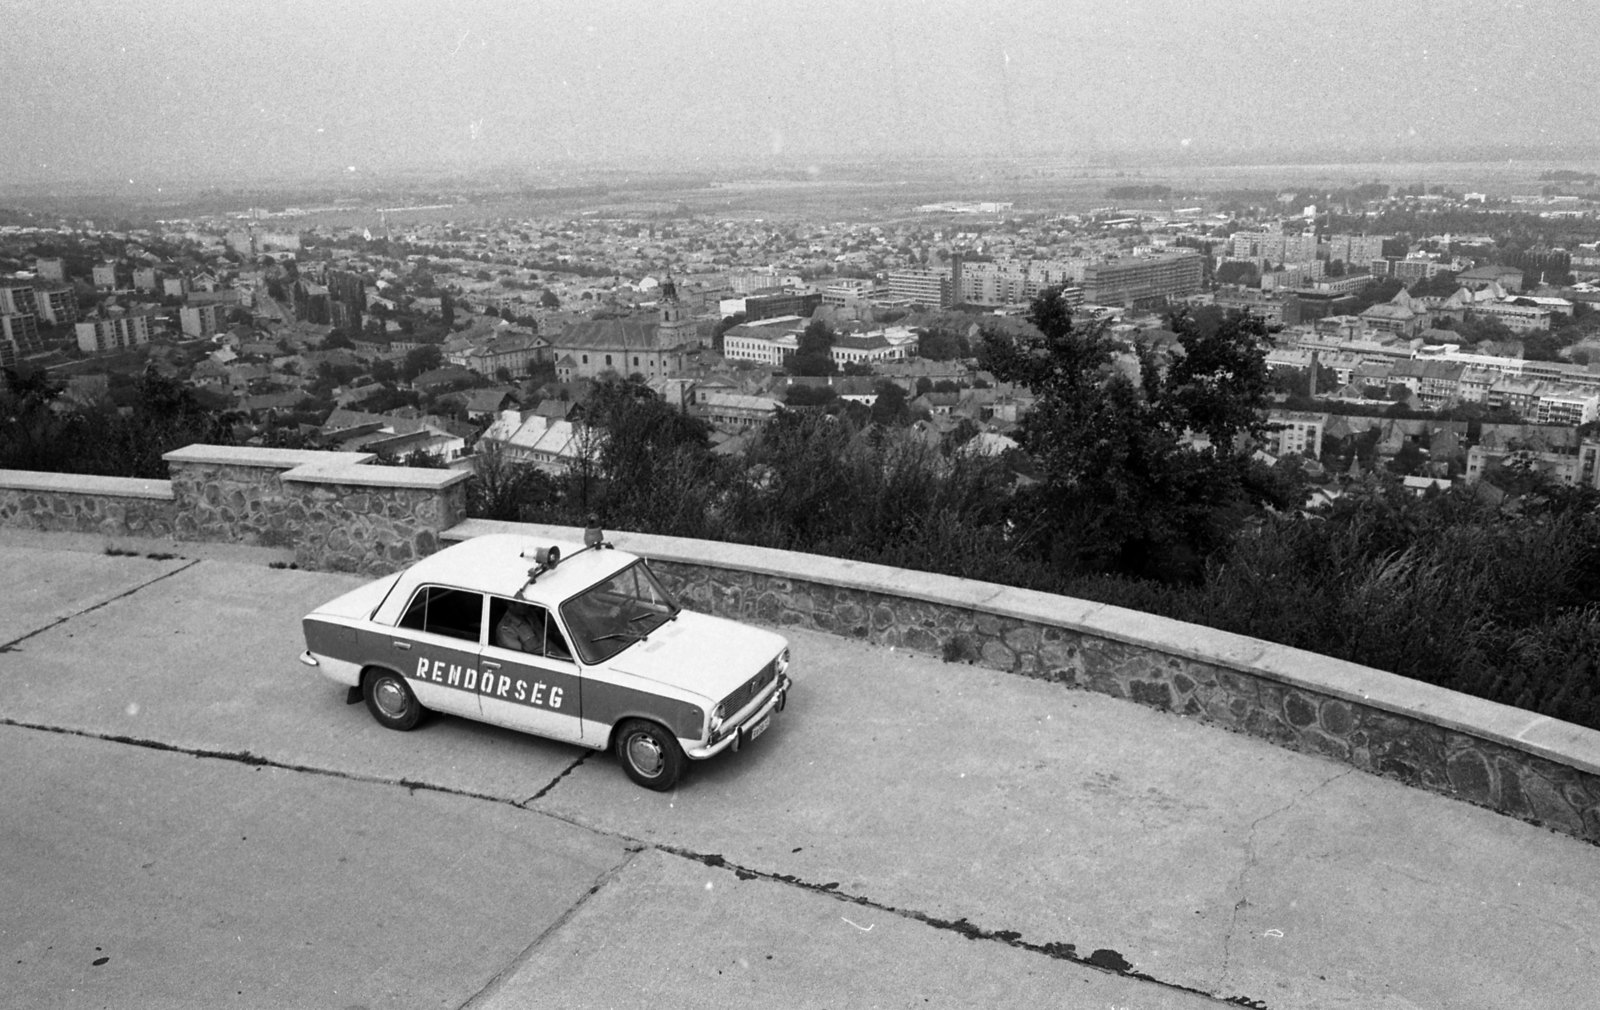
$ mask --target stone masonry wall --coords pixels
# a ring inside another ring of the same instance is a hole
[[[172,498],[121,494],[105,491],[0,487],[0,526],[45,531],[91,533],[112,537],[138,536],[173,537],[178,508]],[[166,482],[140,481],[144,485],[162,484]],[[109,483],[109,479],[99,478],[92,483]]]
[[[940,655],[946,658],[1093,691],[1193,717],[1291,749],[1311,752],[1424,789],[1450,795],[1600,844],[1600,776],[1465,732],[1231,668],[1047,624],[983,612],[971,608],[722,567],[656,559],[652,566],[689,607],[736,619],[817,630]]]
[[[440,533],[465,517],[465,472],[369,466],[370,454],[192,445],[165,455],[171,479],[163,481],[0,470],[0,525],[52,531],[96,533],[109,537],[143,536],[293,549],[298,566],[376,575],[389,573],[438,550]]]
[[[168,463],[175,497],[183,506],[177,518],[176,533],[179,539],[239,543],[268,547],[295,547],[298,537],[290,507],[294,496],[286,494],[281,476],[285,467],[206,463]]]
[[[300,566],[377,575],[395,571],[440,549],[439,532],[460,522],[465,516],[465,490],[460,483],[440,493],[430,490],[284,481],[295,492],[288,507],[288,517],[298,535],[294,545]]]

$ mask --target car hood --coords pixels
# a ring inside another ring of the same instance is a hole
[[[776,633],[717,617],[685,611],[650,634],[648,639],[634,644],[607,662],[609,667],[626,673],[699,693],[716,703],[741,686],[784,649],[788,640]]]

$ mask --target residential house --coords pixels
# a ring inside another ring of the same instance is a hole
[[[763,427],[774,419],[783,407],[776,399],[769,397],[720,392],[707,394],[703,399],[698,396],[689,410],[691,415],[703,418],[714,426],[725,429],[741,430]]]

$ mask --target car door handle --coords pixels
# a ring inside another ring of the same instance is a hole
[[[395,648],[403,650],[411,650],[411,643],[408,642],[395,640],[391,642]]]
[[[484,661],[481,665],[486,669],[500,669],[502,664],[490,661]]]

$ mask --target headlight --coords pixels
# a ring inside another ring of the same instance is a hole
[[[710,731],[713,738],[719,733],[725,718],[725,705],[719,704],[713,712],[710,721]]]
[[[781,676],[786,673],[789,663],[789,649],[786,647],[780,654],[775,661],[775,670],[777,675]]]

